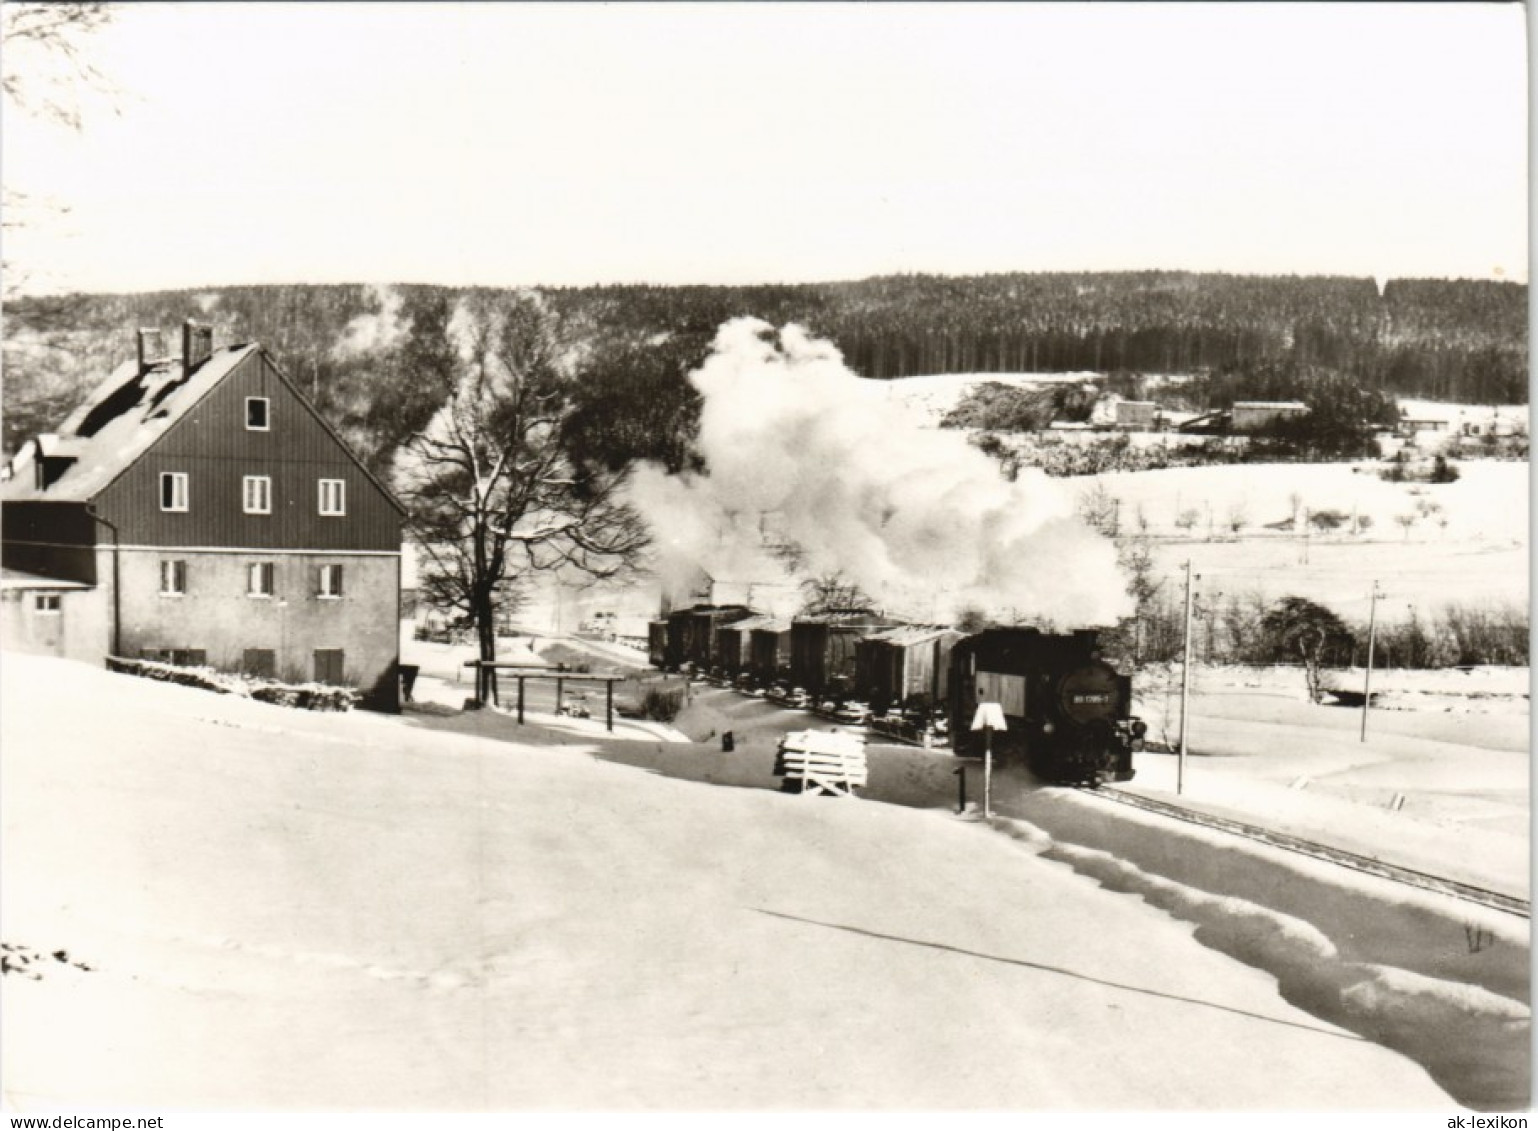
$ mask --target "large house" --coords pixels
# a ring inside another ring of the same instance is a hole
[[[108,654],[355,687],[375,709],[398,710],[399,623],[402,507],[332,430],[258,343],[213,349],[211,329],[190,323],[183,327],[180,356],[170,356],[160,331],[140,330],[136,358],[117,370],[54,432],[29,441],[0,475],[0,551],[3,642],[6,646],[100,662]]]

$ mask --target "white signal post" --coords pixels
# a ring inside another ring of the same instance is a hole
[[[985,818],[991,818],[992,733],[996,729],[1004,732],[1007,728],[1001,704],[994,702],[979,702],[970,728],[974,731],[983,730],[985,741],[985,754],[984,797],[983,812]]]

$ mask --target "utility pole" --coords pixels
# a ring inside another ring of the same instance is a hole
[[[1183,784],[1187,751],[1191,652],[1192,598],[1192,581],[1191,564],[1188,559],[1185,565],[1184,649],[1182,671],[1181,704],[1181,717],[1177,772],[1177,795],[1183,793]]]
[[[1378,581],[1374,580],[1371,594],[1368,649],[1364,682],[1364,694],[1362,710],[1360,741],[1365,742],[1366,738],[1368,715],[1370,700],[1370,682],[1374,659],[1376,605],[1380,594]]]

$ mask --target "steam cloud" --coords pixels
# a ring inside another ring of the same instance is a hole
[[[838,349],[791,324],[778,333],[764,321],[742,317],[720,327],[711,357],[690,377],[704,398],[699,443],[708,464],[707,474],[670,476],[655,466],[642,467],[632,482],[632,500],[652,525],[664,579],[702,568],[716,580],[783,582],[786,568],[765,545],[777,540],[800,549],[802,577],[841,572],[889,610],[911,619],[950,622],[969,607],[1007,622],[1047,622],[1060,628],[1108,624],[1133,610],[1112,542],[1082,524],[1069,494],[1038,471],[1027,468],[1013,484],[959,432],[924,428],[845,367]]]

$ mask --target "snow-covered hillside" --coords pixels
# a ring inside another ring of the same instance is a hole
[[[1310,953],[1354,1018],[1381,1016],[1389,1039],[1424,1020],[1425,976],[1358,962],[1311,927],[1234,897],[1209,898],[1105,854],[1006,823],[1016,840],[945,812],[709,787],[591,758],[596,746],[536,746],[428,731],[406,719],[311,715],[46,660],[7,656],[3,668],[3,917],[6,940],[30,959],[5,981],[3,1069],[7,1107],[583,1109],[952,1108],[1085,1109],[1448,1109],[1450,1100],[1419,1065],[1279,998],[1267,955]],[[1471,985],[1463,991],[1459,1040],[1504,1074],[1497,1083],[1441,1079],[1485,1106],[1514,1095],[1504,1048],[1526,1031],[1526,1006]],[[641,762],[664,757],[653,743],[624,743],[604,755]],[[1249,966],[1194,940],[1232,936]],[[693,759],[730,759],[697,747]]]
[[[927,426],[936,426],[976,386],[991,383],[1015,386],[1048,384],[1081,383],[1099,375],[1093,373],[1068,373],[950,374],[927,376],[917,376],[888,380],[868,380],[861,383],[868,395],[905,407],[912,413],[917,423]]]

